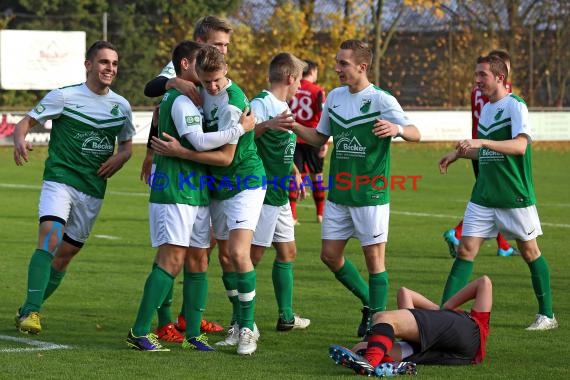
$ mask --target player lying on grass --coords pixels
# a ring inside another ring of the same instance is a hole
[[[389,376],[400,374],[416,374],[416,364],[453,365],[478,364],[484,359],[486,342],[489,332],[489,322],[492,305],[492,282],[487,276],[483,276],[467,285],[446,302],[442,308],[419,293],[406,288],[399,289],[397,296],[398,310],[379,312],[374,315],[372,328],[369,336],[350,350],[336,345],[330,347],[329,352],[332,359],[337,363],[349,368],[362,375]],[[457,308],[472,299],[474,300],[470,313]],[[394,343],[395,338],[402,339]]]

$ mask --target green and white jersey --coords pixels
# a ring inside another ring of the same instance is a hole
[[[174,66],[172,61],[170,61],[161,71],[158,76],[162,76],[169,79],[176,77],[176,74]]]
[[[251,130],[229,144],[237,145],[233,160],[228,167],[214,166],[209,166],[209,170],[214,178],[214,190],[211,194],[212,198],[219,200],[229,199],[238,193],[244,190],[262,186],[263,177],[265,173],[262,161],[258,156],[254,138],[254,131]],[[205,123],[205,132],[212,132],[228,129],[238,124],[241,115],[245,107],[249,106],[249,102],[243,91],[229,79],[228,85],[215,95],[210,95],[201,87],[201,93],[203,100],[203,108]]]
[[[296,135],[291,131],[268,130],[255,140],[258,154],[262,161],[265,169],[267,181],[266,195],[263,203],[274,206],[282,206],[289,202],[289,196],[287,188],[290,180],[286,180],[291,174],[296,143]],[[279,100],[270,91],[264,90],[251,101],[251,107],[256,117],[256,122],[260,123],[273,118],[287,110],[290,112],[287,102]]]
[[[202,206],[209,205],[209,188],[200,182],[207,174],[206,167],[202,164],[176,157],[170,157],[159,155],[154,155],[153,162],[156,166],[152,178],[150,198],[150,203],[171,204],[184,204],[196,206]],[[200,112],[190,99],[175,89],[170,89],[164,95],[160,104],[158,128],[160,137],[165,132],[177,139],[184,147],[194,150],[192,145],[185,136],[190,132],[202,132],[202,116]]]
[[[347,86],[339,87],[332,90],[326,100],[321,118],[317,127],[317,131],[324,135],[333,137],[333,148],[329,173],[331,180],[329,187],[328,200],[342,205],[354,207],[380,205],[389,203],[390,153],[391,138],[378,138],[371,132],[377,119],[383,119],[401,125],[408,125],[410,122],[397,101],[392,95],[371,84],[358,93],[350,93]],[[371,181],[367,184],[356,184],[358,175],[358,182]]]
[[[478,156],[479,173],[471,195],[471,202],[487,207],[496,208],[519,208],[531,206],[536,203],[532,174],[531,155],[531,128],[529,122],[528,110],[524,101],[516,95],[510,94],[495,103],[487,103],[482,109],[478,127],[478,138],[497,141],[510,140],[522,134],[527,136],[529,142],[524,155],[507,155],[485,148],[480,148]]]
[[[105,95],[98,95],[93,92],[83,83],[50,91],[27,115],[42,125],[48,120],[52,120],[52,127],[43,178],[46,181],[52,181],[69,185],[84,193],[100,199],[104,198],[106,187],[106,180],[96,175],[100,165],[113,155],[116,138],[119,142],[131,140],[135,133],[135,129],[132,122],[132,113],[130,105],[126,99],[111,90]]]

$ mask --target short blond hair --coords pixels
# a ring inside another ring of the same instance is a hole
[[[195,65],[196,67],[196,71],[207,72],[209,73],[227,69],[224,55],[215,47],[211,45],[204,45],[198,52]]]
[[[283,82],[289,74],[296,78],[298,77],[302,77],[303,72],[307,65],[307,63],[290,53],[282,52],[274,56],[269,65],[269,82],[272,83]]]
[[[219,31],[230,34],[234,31],[228,21],[222,19],[215,16],[206,16],[199,19],[196,23],[195,28],[193,34],[193,39],[196,40],[200,39],[204,41],[208,40],[211,32]]]

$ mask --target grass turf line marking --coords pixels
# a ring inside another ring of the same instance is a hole
[[[21,344],[25,344],[31,346],[35,346],[28,348],[10,348],[0,349],[0,352],[24,352],[41,351],[61,349],[71,349],[71,346],[52,343],[25,338],[14,337],[12,336],[0,335],[0,340],[15,342]]]

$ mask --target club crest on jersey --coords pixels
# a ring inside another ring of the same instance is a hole
[[[499,121],[504,111],[504,109],[499,108],[497,111],[496,115],[494,116],[494,120],[497,121]]]
[[[214,120],[213,119],[215,118],[218,111],[218,106],[216,105],[210,112],[210,119]]]
[[[44,110],[45,112],[45,108],[40,102],[34,109],[35,112],[39,114],[43,112]]]
[[[110,112],[113,116],[119,116],[119,106],[118,104],[114,104]]]
[[[371,99],[363,99],[360,107],[360,111],[363,113],[367,113],[370,109],[371,101]]]

